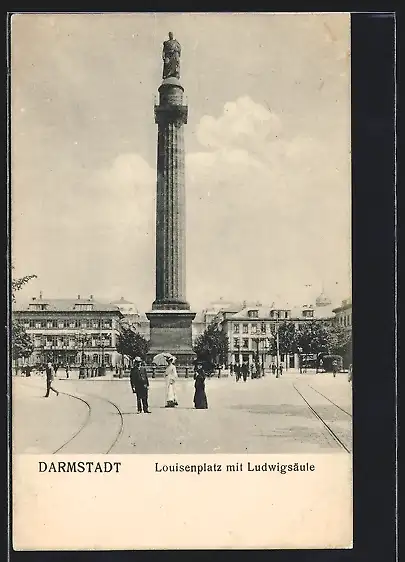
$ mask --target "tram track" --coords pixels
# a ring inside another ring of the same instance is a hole
[[[335,406],[344,413],[348,415],[350,417],[352,417],[352,414],[337,404],[332,400],[317,389],[310,385],[311,384],[306,383],[309,388],[310,388],[319,394]]]
[[[124,420],[123,413],[117,404],[116,404],[107,398],[94,394],[84,392],[80,392],[80,396],[78,395],[59,390],[59,394],[60,394],[79,401],[85,405],[87,409],[86,417],[75,432],[56,449],[49,454],[65,453],[64,449],[71,445],[81,437],[83,437],[87,428],[90,432],[91,421],[97,424],[97,421],[92,418],[92,414],[94,414],[95,408],[91,404],[91,398],[111,405],[117,413],[119,417],[119,426],[113,437],[111,438],[103,451],[97,454],[109,454],[117,444],[124,430]],[[98,416],[100,416],[100,412],[98,412]]]
[[[65,447],[75,439],[86,427],[89,424],[91,416],[91,407],[89,403],[85,400],[77,396],[64,392],[59,391],[59,393],[75,399],[79,400],[84,403],[87,407],[87,415],[84,421],[76,432],[51,454],[57,454]]]
[[[123,432],[124,426],[124,421],[123,414],[119,407],[115,403],[108,399],[100,396],[86,393],[80,393],[84,396],[96,399],[109,404],[117,411],[119,418],[119,428],[114,437],[104,452],[100,452],[99,454],[109,454],[118,442]],[[88,426],[91,420],[91,416],[93,408],[89,402],[79,396],[59,391],[63,394],[70,397],[75,398],[85,403],[88,407],[88,415],[79,430],[61,446],[52,454],[58,453],[69,444],[73,442]]]
[[[330,424],[334,422],[329,421],[329,423],[317,412],[305,397],[295,384],[292,384],[293,387],[300,396],[305,403],[313,414],[322,424],[327,431],[337,444],[349,454],[351,454],[351,450],[349,448],[337,434],[332,428]],[[325,396],[324,397],[335,406],[341,410],[344,411]],[[349,413],[345,411],[346,415]],[[317,392],[314,388],[313,390]],[[321,392],[317,394],[322,394]]]

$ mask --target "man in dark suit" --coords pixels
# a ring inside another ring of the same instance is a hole
[[[47,388],[46,392],[45,397],[49,397],[50,390],[51,390],[56,393],[57,397],[59,395],[58,391],[52,387],[52,383],[54,379],[54,371],[51,363],[49,362],[46,367],[46,376]]]
[[[138,413],[150,413],[148,405],[148,394],[149,382],[146,368],[140,357],[136,357],[133,365],[130,372],[130,381],[132,390],[137,396],[137,407]]]

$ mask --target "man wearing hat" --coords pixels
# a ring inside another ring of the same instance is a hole
[[[133,365],[130,372],[130,381],[132,390],[137,396],[137,407],[138,413],[150,413],[148,406],[148,394],[149,382],[146,368],[140,357],[135,357]]]

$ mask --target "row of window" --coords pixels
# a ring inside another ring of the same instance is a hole
[[[267,323],[263,322],[259,324],[235,323],[233,323],[233,333],[237,334],[241,333],[241,328],[243,334],[267,334],[274,333],[276,329],[276,323]],[[298,330],[301,328],[301,324],[297,322],[296,327]]]
[[[288,310],[274,310],[270,311],[269,317],[273,319],[286,319],[290,317],[290,311]],[[251,318],[259,318],[259,311],[257,310],[249,310],[248,313],[248,317]]]
[[[32,319],[30,320],[25,320],[23,323],[25,328],[38,329],[72,329],[83,328],[106,329],[112,329],[112,324],[111,320],[84,320],[86,319],[78,320],[36,320]]]
[[[88,366],[100,365],[109,366],[111,365],[111,355],[107,353],[100,354],[92,353],[85,353],[83,356],[84,364]],[[75,364],[79,365],[82,361],[81,354],[65,357],[61,356],[59,358],[63,365],[65,361],[71,366]]]
[[[34,346],[39,347],[43,346],[45,347],[72,348],[85,346],[86,347],[112,347],[112,341],[110,336],[100,338],[98,334],[89,334],[84,340],[70,336],[56,336],[34,337]]]
[[[47,310],[48,306],[48,304],[44,303],[30,303],[29,305],[29,309],[31,310],[40,311]],[[83,304],[75,304],[73,308],[75,309],[73,310],[86,311],[92,311],[93,309],[93,304],[85,303]]]

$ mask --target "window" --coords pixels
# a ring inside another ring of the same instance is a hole
[[[248,333],[248,324],[243,324],[243,332],[244,334]]]
[[[251,328],[251,332],[252,334],[256,334],[257,332],[257,328],[256,324],[252,324]]]
[[[261,325],[261,331],[264,335],[266,332],[266,324],[263,322]]]
[[[239,340],[238,338],[234,338],[233,343],[233,347],[237,349],[239,348]]]
[[[36,321],[35,323],[35,327],[36,329],[40,329],[42,327],[41,324],[43,324],[39,321]]]
[[[70,320],[69,322],[69,326],[70,328],[74,328],[78,327],[76,325],[76,321],[72,320]]]
[[[93,320],[92,323],[92,328],[99,329],[100,325],[99,327],[99,321],[97,320]]]
[[[239,333],[239,324],[237,323],[236,322],[233,326],[233,332],[235,333]]]
[[[249,310],[248,313],[248,317],[251,318],[258,318],[258,310]]]
[[[250,341],[246,338],[244,338],[243,341],[243,348],[248,348],[248,341]]]
[[[58,327],[59,329],[63,329],[64,327],[64,322],[63,320],[59,320],[58,323]]]
[[[111,359],[109,354],[104,354],[104,364],[106,365],[110,365],[111,363]]]
[[[88,324],[86,320],[82,320],[80,324],[81,327],[83,328],[87,328],[88,326]]]
[[[111,327],[111,321],[109,320],[104,320],[103,323],[103,328],[106,329],[111,329],[112,325]]]

